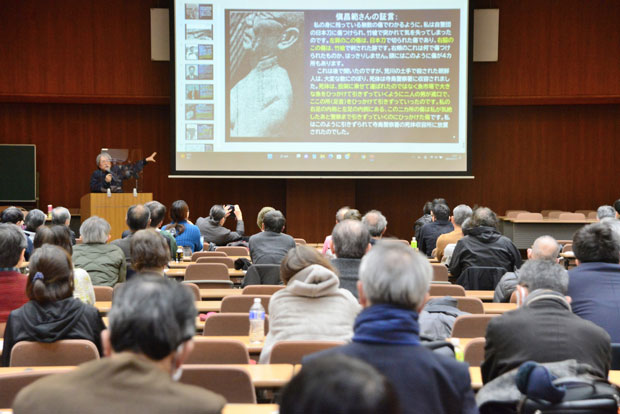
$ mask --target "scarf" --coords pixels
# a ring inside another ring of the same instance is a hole
[[[377,304],[364,309],[355,320],[353,342],[376,344],[401,345],[420,345],[419,335],[418,313],[412,310],[387,304]]]

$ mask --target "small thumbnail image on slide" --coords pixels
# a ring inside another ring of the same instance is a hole
[[[186,45],[185,50],[185,59],[188,60],[198,60],[198,56],[199,49],[197,45]]]
[[[185,64],[186,74],[186,80],[213,80],[213,64],[205,65]]]
[[[186,120],[214,120],[214,108],[213,104],[186,104]]]
[[[186,140],[196,140],[197,138],[197,125],[195,124],[187,124],[186,127]]]
[[[198,4],[186,4],[185,7],[185,18],[188,19],[198,19],[199,11]]]
[[[213,18],[213,5],[211,4],[200,4],[199,7],[199,19],[204,20],[212,20]]]
[[[186,99],[191,100],[199,100],[197,99],[212,100],[213,98],[213,84],[190,84],[186,86]]]
[[[198,139],[203,140],[209,140],[213,139],[213,124],[198,124],[197,131],[198,129]]]
[[[213,45],[199,44],[198,47],[198,59],[203,60],[212,60],[213,58]]]
[[[211,24],[206,27],[202,26],[198,26],[190,25],[186,24],[185,26],[186,40],[213,40],[213,25]]]

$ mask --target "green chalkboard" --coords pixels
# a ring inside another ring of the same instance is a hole
[[[5,202],[9,201],[32,202],[36,201],[36,145],[24,145],[0,144],[0,201]]]

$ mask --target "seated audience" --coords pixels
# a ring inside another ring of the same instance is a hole
[[[0,229],[0,323],[5,323],[11,311],[21,306],[29,300],[26,294],[26,289],[27,277],[19,272],[19,267],[24,261],[25,250],[27,245],[26,240],[21,230],[16,225],[9,223],[1,223]]]
[[[213,243],[219,246],[224,246],[229,243],[241,240],[244,235],[244,224],[241,210],[238,205],[230,206],[215,205],[211,207],[209,218],[199,218],[196,223],[205,242]],[[231,211],[229,208],[233,209],[234,215],[237,221],[236,230],[234,232],[223,226]]]
[[[354,334],[351,344],[327,350],[304,358],[302,363],[304,367],[314,358],[340,353],[361,359],[373,366],[390,380],[396,389],[403,414],[411,413],[420,414],[477,413],[467,365],[437,354],[420,344],[418,314],[427,299],[433,272],[427,258],[401,243],[380,240],[364,257],[360,269],[360,281],[358,285],[360,302],[364,308],[355,321]]]
[[[521,266],[522,260],[519,251],[510,239],[502,235],[497,229],[498,220],[496,214],[488,208],[484,207],[476,208],[469,222],[470,226],[466,236],[459,240],[453,253],[449,268],[450,272],[457,279],[465,269],[472,266],[503,267],[508,273]]]
[[[430,258],[436,247],[436,242],[438,237],[443,234],[452,232],[454,230],[454,226],[450,221],[450,209],[447,204],[439,203],[435,203],[431,211],[432,221],[421,228],[419,234],[419,239],[417,239],[419,250],[424,253]]]
[[[573,249],[578,265],[569,271],[569,279],[568,294],[572,299],[571,306],[574,313],[582,318],[593,322],[607,331],[611,337],[613,343],[620,343],[620,284],[620,239],[608,224],[596,223],[581,228],[575,234],[573,240]]]
[[[423,215],[417,219],[414,225],[414,235],[417,241],[419,238],[419,233],[422,227],[426,224],[430,223],[432,220],[431,212],[433,203],[427,200],[423,207]]]
[[[17,225],[20,229],[21,233],[21,227],[24,223],[24,217],[23,213],[19,208],[15,207],[8,207],[0,213],[0,223],[11,223]],[[26,239],[27,246],[25,252],[24,257],[26,261],[29,260],[30,255],[34,249],[33,245],[33,241],[29,238],[22,232],[23,237]]]
[[[154,228],[167,242],[169,249],[171,258],[175,260],[176,249],[177,251],[177,246],[175,238],[167,231],[161,229],[166,212],[166,208],[163,204],[159,202],[154,200],[146,203],[145,206],[149,209],[150,213],[150,220],[149,227]]]
[[[32,209],[34,210],[29,211],[24,220],[25,227],[24,233],[29,237],[32,242],[34,242],[35,233],[40,227],[44,226],[46,219],[46,215],[42,211],[37,209]]]
[[[130,207],[127,212],[126,219],[126,223],[130,229],[130,234],[123,238],[112,241],[111,244],[118,246],[124,253],[127,266],[127,273],[126,278],[130,279],[135,272],[134,268],[132,267],[130,246],[132,237],[136,231],[146,229],[150,220],[150,210],[143,205],[139,204]]]
[[[615,219],[616,217],[616,213],[615,208],[609,205],[604,205],[597,208],[597,221],[601,221],[606,218],[610,218]]]
[[[316,359],[303,366],[301,370],[282,390],[279,414],[294,414],[298,413],[311,414],[397,414],[401,412],[399,406],[398,400],[392,384],[372,366],[360,360],[343,355],[336,354]]]
[[[388,222],[385,217],[380,211],[376,210],[371,210],[363,216],[361,222],[367,227],[371,237],[370,243],[373,245],[380,239],[381,239],[386,231]]]
[[[42,226],[37,232],[34,239],[34,246],[36,250],[45,244],[54,245],[61,247],[71,256],[73,252],[70,233],[67,227],[60,225],[54,225],[50,227]],[[85,303],[92,305],[95,303],[95,295],[91,279],[87,272],[83,269],[73,267],[73,297],[80,300]]]
[[[133,267],[137,273],[141,275],[146,274],[155,274],[160,276],[164,276],[164,270],[170,258],[170,254],[166,240],[154,229],[150,228],[145,230],[139,230],[132,235],[130,249]]]
[[[351,220],[343,220],[334,227],[332,234],[332,246],[331,250],[335,253],[336,258],[332,259],[331,264],[338,270],[340,282],[340,287],[349,291],[357,298],[357,283],[359,279],[358,275],[361,259],[370,248],[370,235],[366,226],[359,221]]]
[[[66,373],[48,376],[24,388],[17,396],[13,406],[15,414],[43,412],[71,413],[86,412],[93,414],[124,413],[206,413],[220,413],[226,402],[222,397],[203,388],[175,382],[180,378],[181,366],[193,349],[196,310],[189,290],[175,282],[152,276],[131,279],[115,297],[109,316],[109,328],[101,333],[105,358],[82,364],[76,369]]]
[[[456,244],[464,235],[462,230],[462,226],[465,221],[471,217],[473,213],[471,207],[464,204],[460,204],[454,208],[450,220],[454,228],[451,232],[439,235],[436,241],[435,257],[439,262],[446,263],[444,260],[444,253],[447,246],[451,244]]]
[[[30,301],[10,313],[6,326],[2,356],[2,366],[9,366],[11,350],[16,343],[23,341],[52,342],[64,339],[85,339],[94,343],[102,355],[101,332],[105,327],[97,309],[73,297],[73,266],[68,252],[58,246],[44,245],[34,251],[29,266],[30,271],[26,288],[26,293]]]
[[[295,248],[296,244],[293,238],[289,235],[281,233],[285,227],[286,220],[282,213],[277,210],[268,211],[264,216],[261,232],[250,237],[249,242],[249,248],[252,264],[280,264],[283,259],[290,249]]]
[[[569,281],[567,271],[558,264],[548,260],[530,260],[523,265],[519,273],[519,284],[525,288],[525,301],[519,309],[490,320],[486,333],[485,359],[481,367],[483,382],[488,382],[528,361],[543,363],[575,359],[579,362],[589,364],[601,377],[606,378],[611,362],[610,337],[605,331],[591,322],[580,318],[571,312],[570,298],[566,297]]]
[[[286,287],[272,295],[269,305],[269,330],[260,357],[260,363],[268,363],[272,347],[277,341],[292,340],[349,340],[353,333],[353,322],[360,309],[359,303],[349,291],[339,288],[339,281],[334,269],[326,258],[315,249],[304,245],[291,249],[282,261],[280,269],[281,278]]]
[[[165,227],[165,230],[171,233],[175,238],[177,246],[189,247],[192,253],[203,249],[203,245],[199,228],[195,225],[189,222],[189,208],[187,204],[184,200],[176,200],[171,207],[170,214],[172,222]]]
[[[264,206],[259,212],[257,216],[257,225],[259,229],[259,230],[263,231],[263,221],[265,214],[271,211],[275,210],[275,208],[267,206]]]
[[[533,243],[532,247],[527,249],[527,256],[528,260],[548,260],[557,263],[559,259],[559,254],[561,247],[553,237],[546,235],[537,238]],[[516,288],[518,280],[519,270],[517,269],[513,272],[508,272],[503,275],[495,289],[493,302],[509,302],[512,294]]]
[[[65,226],[69,229],[71,237],[71,242],[74,246],[76,243],[75,233],[70,228],[71,215],[68,209],[64,207],[57,207],[52,210],[51,225],[61,225]]]
[[[327,257],[333,257],[333,252],[331,249],[331,240],[332,236],[331,234],[325,237],[322,249],[322,254],[327,255]],[[337,212],[335,217],[336,219],[336,224],[344,220],[344,216],[351,207],[345,206],[340,208]]]
[[[94,286],[108,286],[112,287],[117,283],[126,281],[126,263],[125,256],[122,250],[117,246],[106,243],[110,238],[110,225],[106,220],[97,216],[92,216],[83,222],[80,228],[81,237],[83,242],[73,247],[73,261],[76,267],[83,269],[88,273]]]

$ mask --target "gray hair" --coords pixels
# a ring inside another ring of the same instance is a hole
[[[96,163],[97,167],[99,167],[101,159],[104,158],[106,158],[111,161],[112,159],[111,155],[109,153],[105,152],[101,152],[101,153],[97,155],[96,159]]]
[[[111,230],[110,224],[104,219],[97,216],[92,216],[83,222],[80,228],[80,233],[82,237],[83,243],[87,244],[90,243],[106,243]]]
[[[569,276],[567,271],[560,265],[551,261],[545,260],[529,260],[520,268],[519,275],[519,284],[528,288],[530,292],[540,289],[548,289],[565,295],[568,291]]]
[[[34,209],[29,211],[24,220],[27,230],[35,232],[39,227],[45,223],[46,219],[46,214],[42,211],[38,209]]]
[[[561,246],[557,243],[556,239],[549,235],[545,235],[537,238],[534,242],[532,246],[532,250],[531,254],[533,259],[540,260],[549,260],[553,261],[558,258],[560,252]]]
[[[471,228],[485,226],[497,228],[498,220],[496,215],[490,208],[486,207],[477,207],[473,212],[471,219]]]
[[[461,226],[465,221],[467,219],[471,217],[473,213],[472,208],[465,204],[460,204],[453,209],[453,214],[454,224]]]
[[[68,209],[60,206],[55,208],[52,211],[52,218],[51,220],[52,224],[57,225],[65,225],[66,221],[71,219],[71,215]]]
[[[388,223],[385,217],[380,211],[376,210],[370,210],[364,215],[362,219],[362,223],[368,228],[369,232],[372,237],[377,237],[381,236],[387,226]]]
[[[332,232],[332,239],[334,246],[335,253],[338,258],[361,258],[365,253],[370,241],[370,235],[366,226],[359,221],[355,220],[344,220],[337,224],[336,224]]]
[[[615,208],[609,205],[603,205],[597,208],[597,217],[599,221],[605,218],[615,218],[616,214]]]
[[[614,218],[608,217],[605,218],[599,221],[601,222],[601,223],[608,226],[615,233],[618,238],[619,242],[620,240],[620,221]]]
[[[359,276],[365,295],[371,304],[390,304],[416,310],[421,306],[429,289],[433,274],[432,268],[426,257],[400,242],[383,240],[376,243],[372,249],[362,259],[359,271]]]
[[[344,220],[344,216],[347,211],[351,209],[350,208],[349,206],[344,206],[339,209],[336,214],[336,222],[340,222],[340,221]]]

